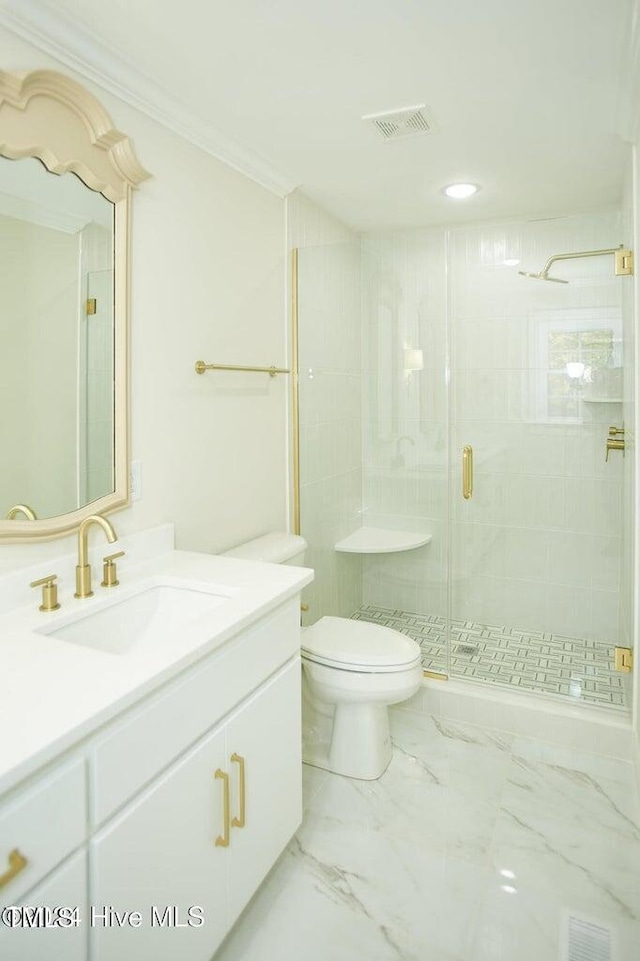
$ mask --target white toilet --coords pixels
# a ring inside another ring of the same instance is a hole
[[[368,780],[379,778],[390,762],[392,751],[388,720],[388,706],[409,699],[419,688],[422,676],[419,646],[415,641],[392,629],[362,621],[326,616],[302,631],[303,698],[302,709],[303,737],[303,759],[306,763],[346,776]],[[270,533],[228,551],[226,555],[246,559],[303,566],[306,541],[300,536],[281,533]]]

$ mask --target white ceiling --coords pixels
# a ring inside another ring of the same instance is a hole
[[[2,21],[34,38],[34,24],[45,49],[75,52],[67,62],[113,89],[129,91],[133,97],[235,165],[283,192],[296,186],[354,228],[365,229],[520,216],[552,216],[616,203],[620,199],[629,147],[619,134],[630,97],[634,0],[351,0],[1,0]],[[438,124],[438,132],[388,143],[360,118],[367,114],[424,103]],[[438,192],[443,185],[460,180],[481,183],[483,190],[469,202],[449,201]]]

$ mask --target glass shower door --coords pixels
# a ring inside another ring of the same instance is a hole
[[[625,635],[624,585],[630,576],[624,541],[628,463],[617,448],[605,459],[610,427],[622,430],[633,405],[622,405],[625,373],[623,342],[628,319],[622,296],[630,278],[613,277],[613,257],[564,262],[558,273],[568,284],[548,283],[520,276],[517,265],[534,272],[554,253],[618,246],[621,220],[615,213],[553,221],[467,228],[450,231],[449,264],[451,389],[450,532],[450,586],[451,676],[625,710],[627,699],[624,677],[614,670],[614,649]],[[473,492],[463,491],[463,449],[473,449]]]

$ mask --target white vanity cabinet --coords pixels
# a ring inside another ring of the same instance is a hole
[[[230,720],[227,729],[227,756],[232,758],[236,755],[246,759],[246,799],[244,825],[241,829],[232,825],[228,864],[229,903],[232,922],[237,918],[302,821],[301,742],[301,668],[298,658]],[[239,763],[232,761],[232,817],[242,813],[239,792]]]
[[[143,919],[139,927],[97,925],[91,928],[93,961],[119,961],[124,957],[144,961],[208,961],[301,821],[300,752],[300,664],[297,656],[185,755],[92,839],[90,847],[92,905],[114,907],[122,918],[125,911],[139,911]]]
[[[87,961],[86,902],[87,896],[85,840],[86,834],[86,795],[84,758],[76,757],[69,762],[58,765],[9,797],[0,807],[0,855],[7,859],[0,866],[0,909],[10,908],[10,915],[0,917],[0,958],[12,961],[46,961],[55,956],[71,961]],[[70,924],[58,922],[55,907],[68,907]]]
[[[87,961],[88,950],[86,854],[82,850],[71,857],[40,884],[17,902],[3,902],[19,908],[45,908],[52,909],[58,906],[70,909],[63,923],[57,922],[55,914],[49,920],[50,927],[45,927],[43,914],[38,927],[10,927],[0,922],[0,957],[5,961],[51,961],[58,958],[67,961]],[[55,833],[55,825],[51,824],[51,831]]]
[[[295,595],[248,624],[224,643],[117,714],[50,761],[45,771],[15,786],[0,802],[0,876],[9,867],[11,877],[0,888],[0,908],[6,905],[78,906],[79,927],[16,931],[0,925],[0,958],[10,961],[123,961],[209,961],[302,820],[301,767],[299,595]],[[13,875],[8,855],[16,848],[29,862]]]

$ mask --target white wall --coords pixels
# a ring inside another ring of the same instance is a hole
[[[353,233],[296,192],[287,200],[288,249],[298,248],[298,263],[301,532],[308,542],[306,562],[316,570],[315,580],[305,592],[303,601],[310,607],[304,622],[312,623],[323,615],[350,616],[362,603],[362,558],[335,552],[335,543],[360,526],[362,492],[361,341],[359,246]]]
[[[108,93],[77,77],[106,106],[117,128],[129,134],[141,163],[154,175],[134,195],[132,231],[131,360],[132,457],[142,463],[142,499],[112,517],[117,530],[125,534],[165,521],[175,521],[178,547],[218,551],[271,529],[286,527],[287,465],[286,442],[286,378],[269,379],[266,375],[194,374],[194,361],[268,365],[287,361],[285,319],[284,202]],[[0,54],[4,70],[19,71],[45,67],[57,69],[57,63],[4,29],[0,29]],[[57,541],[42,544],[0,546],[0,570],[59,554],[65,545]]]

